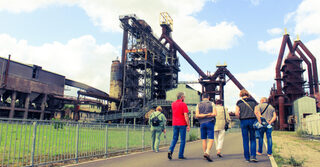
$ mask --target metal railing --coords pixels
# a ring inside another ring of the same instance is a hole
[[[151,133],[148,126],[138,125],[110,124],[98,123],[84,123],[74,122],[52,121],[27,120],[11,119],[0,119],[0,166],[35,166],[59,163],[63,163],[67,161],[78,163],[80,159],[95,157],[107,157],[117,153],[123,153],[127,154],[132,151],[151,149]],[[172,133],[172,127],[167,127],[167,139],[163,134],[161,137],[161,141],[160,145],[167,145],[171,139]],[[187,140],[194,137],[199,138],[199,128],[192,128],[187,136]]]

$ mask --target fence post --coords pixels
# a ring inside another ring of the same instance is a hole
[[[77,164],[79,162],[78,155],[79,141],[79,123],[77,123],[76,134],[76,147],[75,160]]]
[[[31,166],[33,167],[34,166],[34,162],[35,148],[36,140],[36,136],[37,122],[33,122],[33,141],[32,145],[31,160]]]
[[[126,129],[126,154],[128,154],[129,144],[129,127],[127,124]]]
[[[106,139],[105,152],[105,158],[109,157],[108,156],[108,125],[106,125]]]
[[[142,130],[142,151],[144,151],[145,139],[145,128],[143,125]]]
[[[167,145],[167,134],[169,130],[168,125],[166,128],[166,133],[164,133],[164,144]]]

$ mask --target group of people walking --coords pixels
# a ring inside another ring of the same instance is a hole
[[[262,150],[264,133],[266,133],[267,139],[267,152],[268,156],[272,156],[272,139],[271,135],[274,122],[276,119],[276,114],[274,108],[267,102],[267,98],[263,97],[259,104],[255,101],[245,89],[240,91],[240,100],[237,101],[236,106],[235,114],[240,120],[240,125],[242,134],[244,157],[246,162],[258,162],[256,155],[262,155]],[[204,159],[210,162],[213,161],[210,155],[210,152],[214,142],[215,144],[217,157],[223,158],[222,149],[224,140],[225,132],[229,127],[231,120],[228,113],[223,105],[222,101],[218,100],[214,103],[209,100],[210,98],[208,94],[203,93],[201,102],[197,104],[195,116],[198,120],[200,124],[200,128],[202,143],[203,155]],[[187,106],[184,102],[185,96],[183,92],[179,92],[177,95],[177,100],[172,103],[172,115],[173,137],[168,152],[168,159],[171,160],[177,142],[180,135],[180,146],[178,158],[181,159],[188,159],[184,156],[184,152],[186,140],[186,134],[190,129],[190,125]],[[166,118],[162,112],[162,109],[159,105],[154,112],[150,115],[149,122],[151,126],[152,136],[152,148],[154,152],[159,152],[160,137],[162,132],[166,133]],[[256,137],[259,137],[258,147],[258,151],[256,151]]]

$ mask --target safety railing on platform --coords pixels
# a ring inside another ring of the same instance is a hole
[[[133,151],[146,150],[151,148],[151,134],[149,126],[137,125],[112,124],[96,123],[86,123],[59,121],[46,121],[30,120],[8,119],[0,119],[0,166],[36,166],[43,165],[64,163],[68,161],[70,163],[77,162],[82,159],[94,157],[107,157],[116,154],[126,154]],[[172,127],[167,127],[167,134],[161,136],[161,145],[168,145],[172,138]],[[192,128],[187,136],[187,140],[193,140],[199,138],[200,131],[199,128]]]

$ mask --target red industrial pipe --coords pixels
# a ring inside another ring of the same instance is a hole
[[[121,59],[121,63],[124,64],[125,58],[125,52],[128,46],[128,30],[124,28],[122,45],[122,50]],[[126,19],[125,22],[128,22],[128,19]]]
[[[300,56],[304,61],[307,65],[308,77],[309,85],[310,95],[314,95],[313,85],[314,83],[312,75],[312,69],[310,61],[305,56],[300,49],[296,47],[295,49],[296,42],[294,45],[295,50],[294,48],[294,50],[297,51]]]
[[[205,79],[209,78],[208,77],[193,61],[192,60],[179,46],[179,45],[174,42],[170,37],[166,36],[166,34],[162,34],[162,38],[163,36],[170,44],[174,45],[175,48],[186,60],[199,74],[199,75]]]
[[[226,70],[226,74],[232,81],[240,90],[245,89],[237,79],[233,76],[229,70],[225,69]]]
[[[280,126],[280,130],[284,130],[285,128],[285,108],[284,103],[285,101],[283,96],[281,96],[278,98],[279,104],[279,118]]]
[[[311,60],[312,64],[313,76],[315,89],[315,93],[319,93],[318,77],[317,68],[316,58],[313,55],[306,47],[301,41],[297,41],[298,44],[308,56]]]
[[[276,72],[276,79],[275,77],[276,81],[277,89],[277,94],[282,94],[281,77],[281,73],[280,75],[281,69],[281,65],[283,58],[284,53],[286,44],[288,45],[290,53],[293,54],[292,51],[293,51],[292,44],[291,42],[288,34],[285,34],[283,37],[283,38],[279,54],[275,70]]]

